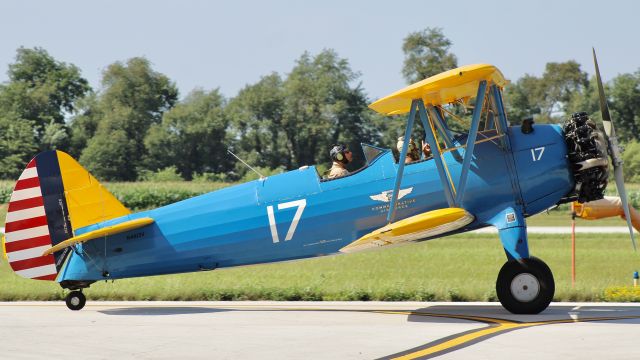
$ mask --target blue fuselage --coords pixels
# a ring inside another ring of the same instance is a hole
[[[391,195],[398,166],[389,150],[376,157],[366,168],[346,177],[323,182],[313,166],[223,189],[159,208],[142,212],[75,230],[77,235],[108,225],[142,217],[152,217],[156,223],[129,232],[90,241],[79,246],[67,261],[67,265],[58,280],[100,280],[194,271],[303,258],[335,253],[361,236],[386,224]],[[566,156],[566,147],[560,127],[556,125],[538,125],[532,134],[523,134],[518,127],[511,127],[508,134],[512,151],[504,151],[497,140],[481,142],[476,145],[462,205],[476,219],[457,233],[488,226],[499,211],[509,206],[520,206],[527,217],[553,206],[574,187]],[[396,219],[448,206],[434,161],[426,160],[405,166]],[[444,158],[452,179],[459,179],[462,158],[454,152],[446,152]]]

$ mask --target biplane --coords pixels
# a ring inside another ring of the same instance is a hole
[[[619,150],[601,85],[604,135],[584,113],[574,115],[563,125],[535,125],[530,121],[511,127],[504,109],[502,93],[507,81],[496,67],[487,64],[465,65],[421,81],[370,104],[372,110],[389,115],[406,115],[405,139],[411,138],[414,126],[421,124],[433,156],[411,163],[399,162],[390,149],[362,144],[366,166],[344,177],[323,180],[314,166],[304,166],[295,170],[218,190],[159,208],[132,213],[76,161],[61,151],[42,152],[30,161],[15,185],[8,208],[4,249],[11,268],[22,277],[56,282],[69,291],[65,302],[71,310],[83,309],[86,299],[81,290],[97,281],[207,270],[359,251],[431,239],[490,226],[497,227],[507,260],[497,276],[496,291],[501,304],[510,312],[532,314],[542,312],[553,298],[555,287],[552,272],[543,261],[530,255],[527,237],[526,218],[562,203],[601,199],[608,179],[608,152],[613,162],[618,188],[626,203]],[[409,142],[405,141],[398,158],[404,160]],[[454,120],[466,124],[465,131],[455,130]]]

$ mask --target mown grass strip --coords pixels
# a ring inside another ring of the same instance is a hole
[[[85,291],[89,299],[100,300],[365,300],[402,301],[406,300],[429,301],[495,301],[495,278],[506,258],[496,235],[473,235],[465,234],[390,249],[289,262],[219,270],[208,272],[149,277],[96,283]],[[635,297],[611,297],[607,289],[632,284],[632,272],[640,267],[639,257],[632,251],[628,238],[623,235],[583,234],[578,236],[577,257],[577,286],[571,288],[570,269],[570,235],[530,235],[531,253],[548,263],[554,273],[556,281],[556,301],[638,301]],[[57,284],[23,279],[13,274],[4,261],[0,266],[0,300],[59,300],[65,296]]]

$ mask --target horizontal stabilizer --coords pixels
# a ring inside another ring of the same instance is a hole
[[[147,217],[143,218],[132,220],[92,231],[73,237],[47,249],[41,256],[45,256],[76,244],[103,237],[120,233],[142,227],[153,223],[155,221],[151,218]]]
[[[423,213],[389,224],[366,235],[348,245],[340,250],[342,252],[354,252],[383,246],[399,244],[410,241],[415,241],[453,231],[461,228],[467,225],[473,221],[474,217],[465,210],[460,208],[444,208]]]

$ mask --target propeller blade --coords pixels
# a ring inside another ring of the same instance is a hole
[[[621,201],[627,223],[629,230],[632,243],[635,252],[637,249],[632,225],[626,191],[624,184],[622,165],[620,165],[614,168],[614,173],[616,184]]]
[[[612,121],[607,103],[603,85],[599,70],[595,49],[592,47],[597,82],[600,106],[602,117],[605,136],[608,143],[609,151],[614,169],[614,175],[618,192],[620,196],[634,251],[637,251],[636,243],[631,220],[626,190],[624,184],[622,161],[621,150],[618,144],[614,126]]]
[[[603,86],[599,70],[596,54],[594,48],[592,48],[597,81],[599,97],[600,106],[602,117],[604,130],[607,137],[615,136],[615,130],[611,118],[605,95]]]

